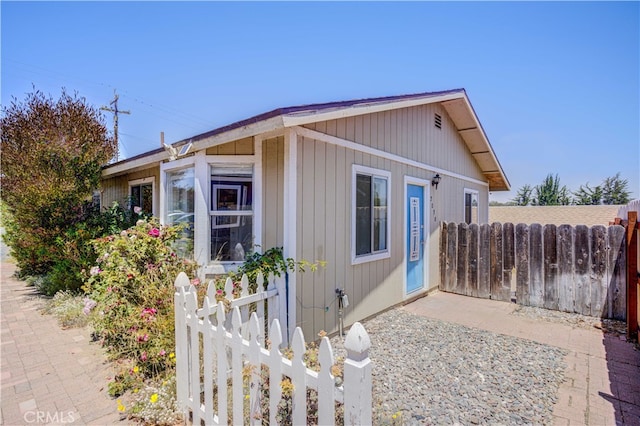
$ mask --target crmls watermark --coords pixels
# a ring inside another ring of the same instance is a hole
[[[23,417],[26,423],[30,424],[37,423],[45,423],[66,424],[75,423],[74,411],[60,411],[56,412],[42,411],[26,411]]]

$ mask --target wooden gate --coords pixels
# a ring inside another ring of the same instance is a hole
[[[476,297],[507,301],[514,300],[521,305],[538,307],[592,316],[622,320],[626,319],[626,257],[625,228],[619,225],[590,227],[585,226],[525,224],[499,223],[487,224],[443,223],[441,233],[440,267],[441,277],[440,290]]]

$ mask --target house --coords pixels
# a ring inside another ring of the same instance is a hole
[[[282,108],[240,121],[144,154],[106,166],[103,171],[102,201],[104,206],[132,195],[136,205],[144,206],[166,223],[189,222],[193,231],[181,248],[202,264],[202,276],[221,274],[238,265],[247,252],[283,246],[284,255],[298,260],[326,261],[326,266],[314,272],[288,274],[289,322],[302,326],[308,337],[322,330],[335,331],[340,323],[336,288],[345,292],[349,302],[343,311],[345,326],[437,287],[440,221],[488,221],[488,192],[507,190],[511,187],[463,88],[447,91],[356,100]]]

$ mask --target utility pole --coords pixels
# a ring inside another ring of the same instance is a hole
[[[119,154],[118,131],[118,113],[126,114],[130,114],[130,111],[124,111],[118,109],[118,101],[119,97],[114,88],[114,99],[110,103],[111,107],[101,106],[100,110],[111,112],[114,114],[114,134],[116,147],[115,162],[119,161]]]

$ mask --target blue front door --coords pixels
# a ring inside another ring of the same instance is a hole
[[[407,196],[406,203],[406,263],[407,267],[406,276],[406,293],[408,294],[424,287],[424,242],[425,238],[424,221],[424,187],[412,184],[407,184],[406,192]]]

